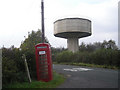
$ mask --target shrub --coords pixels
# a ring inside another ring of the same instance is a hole
[[[120,52],[119,50],[107,49],[99,49],[93,52],[84,51],[82,52],[78,51],[80,52],[73,53],[69,51],[64,51],[60,53],[57,54],[55,60],[56,58],[56,60],[58,63],[63,62],[79,63],[86,63],[100,65],[106,65],[110,66],[109,65],[113,66],[117,66],[118,67],[120,63]]]
[[[73,53],[69,51],[64,51],[58,54],[57,55],[56,59],[58,63],[61,62],[71,62],[73,59]]]
[[[4,85],[16,82],[24,82],[26,79],[26,74],[25,69],[24,62],[22,58],[22,54],[20,50],[16,48],[12,47],[10,48],[2,48],[2,82],[3,80],[2,84]]]

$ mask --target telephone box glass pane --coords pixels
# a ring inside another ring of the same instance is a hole
[[[43,79],[48,79],[48,69],[47,56],[45,51],[39,51],[39,70],[40,78]]]

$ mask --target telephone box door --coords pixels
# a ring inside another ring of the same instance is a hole
[[[52,80],[52,65],[51,54],[50,45],[45,43],[40,43],[42,44],[37,44],[35,47],[36,61],[37,75],[38,82],[39,81],[43,81],[47,82],[51,80]]]

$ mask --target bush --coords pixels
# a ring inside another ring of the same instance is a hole
[[[10,48],[2,48],[2,82],[3,86],[11,83],[18,82],[22,82],[26,81],[26,77],[27,79],[26,75],[24,61],[22,58],[22,54],[20,50],[16,48],[13,47],[13,46]]]
[[[59,63],[66,62],[70,63],[68,62],[75,63],[86,63],[100,65],[106,65],[110,66],[109,65],[113,66],[117,66],[117,68],[120,63],[119,58],[120,60],[120,52],[119,50],[107,49],[99,49],[93,52],[84,51],[82,52],[78,51],[80,52],[73,53],[69,51],[64,51],[60,53],[57,54],[55,59],[57,59],[55,60]]]
[[[73,60],[73,53],[69,51],[64,51],[62,52],[58,54],[57,53],[56,59],[58,63],[61,62],[69,62]]]
[[[120,51],[116,50],[108,49],[98,49],[100,50],[95,50],[97,51],[93,52],[90,58],[92,59],[92,63],[100,65],[111,65],[115,66],[113,65],[118,66],[117,64],[119,63],[120,56],[119,58],[120,54],[119,55]]]
[[[2,77],[3,83],[2,81],[3,84],[12,83],[16,78],[15,73],[16,75],[17,69],[16,65],[14,61],[14,60],[9,59],[6,57],[4,57],[2,61],[2,67],[3,65],[2,70],[3,77],[2,75],[3,79]]]

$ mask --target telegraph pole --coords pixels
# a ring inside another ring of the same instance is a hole
[[[36,61],[37,77],[38,82],[39,81],[42,81],[47,82],[52,80],[53,79],[52,72],[52,67],[51,52],[50,45],[47,43],[45,43],[44,26],[44,0],[41,0],[41,22],[42,36],[42,43],[38,43],[40,44],[35,45],[35,49]]]
[[[120,51],[120,0],[118,3],[118,47]]]
[[[44,27],[44,0],[41,0],[41,21],[42,33],[42,43],[46,42],[45,41],[45,40]]]

